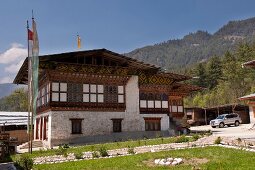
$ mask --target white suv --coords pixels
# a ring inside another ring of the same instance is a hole
[[[238,114],[234,113],[230,113],[232,114],[223,114],[218,116],[217,118],[210,121],[210,126],[211,124],[212,128],[218,127],[222,128],[226,125],[228,126],[232,125],[239,126],[240,123],[242,123],[242,121]]]

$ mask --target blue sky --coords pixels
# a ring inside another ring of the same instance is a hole
[[[27,42],[26,37],[26,19],[31,20],[31,11],[34,10],[40,44],[40,54],[45,54],[72,51],[77,50],[76,37],[77,32],[81,36],[82,42],[82,50],[98,48],[106,48],[113,51],[121,53],[128,52],[140,47],[157,43],[171,39],[181,38],[188,33],[203,30],[213,33],[230,20],[237,20],[244,19],[255,16],[255,1],[249,0],[150,0],[59,0],[2,0],[0,3],[0,20],[1,24],[0,31],[0,83],[8,82],[12,80],[25,56],[26,46]]]

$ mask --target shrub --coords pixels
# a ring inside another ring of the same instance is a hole
[[[141,140],[138,140],[138,145],[141,146]]]
[[[195,141],[199,139],[199,135],[198,134],[194,134],[192,137],[194,141]]]
[[[97,151],[93,151],[95,152],[92,152],[92,157],[95,158],[99,158],[99,155]]]
[[[63,146],[59,146],[59,148],[55,151],[56,155],[65,155],[67,153],[67,149],[62,147]]]
[[[31,170],[33,167],[33,159],[31,158],[26,154],[22,154],[15,164],[16,165],[18,169]]]
[[[102,157],[104,157],[109,156],[109,155],[106,148],[103,146],[101,148],[100,146],[99,152]]]
[[[75,158],[78,159],[83,159],[83,153],[80,151],[76,153],[74,153]]]
[[[175,139],[175,143],[179,143],[188,142],[189,140],[189,138],[183,135],[181,136],[180,136]]]
[[[163,145],[164,141],[164,138],[162,136],[161,138],[161,142]]]
[[[133,147],[128,146],[128,154],[135,154],[134,149]]]
[[[214,142],[214,144],[220,144],[222,140],[221,137],[217,137],[217,138]]]
[[[68,145],[70,144],[63,144],[62,147],[66,149],[71,147]]]
[[[196,147],[197,145],[196,144],[192,144],[191,147]]]
[[[238,145],[239,144],[242,142],[241,138],[237,138]]]

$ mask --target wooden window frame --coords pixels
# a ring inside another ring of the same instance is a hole
[[[169,108],[171,113],[180,113],[184,113],[183,98],[173,98],[175,99],[170,99],[169,101],[170,105]],[[172,107],[175,106],[177,107],[176,112],[173,112],[173,111]],[[179,112],[179,107],[182,107],[182,112],[180,110]]]
[[[89,100],[88,102],[84,102],[84,98],[82,102],[87,103],[104,103],[104,99],[103,102],[99,102],[99,95],[103,95],[103,98],[105,98],[104,90],[105,86],[106,85],[100,84],[94,84],[85,83],[84,85],[83,83],[83,87],[85,84],[88,85],[89,89],[89,90],[88,92],[84,92],[84,89],[82,94],[84,97],[84,94],[87,94],[89,96]],[[91,85],[95,85],[96,87],[96,92],[92,92],[91,89]],[[94,102],[91,101],[91,95],[96,95],[96,101]],[[99,92],[98,88],[99,90],[99,88],[97,87],[102,85],[103,87],[103,91],[101,92]]]
[[[71,123],[71,134],[82,134],[82,121],[85,119],[81,118],[72,118],[70,119]],[[74,123],[78,123],[79,127],[79,129],[77,132],[74,128]]]
[[[118,133],[122,132],[122,120],[124,119],[120,118],[113,118],[115,119],[111,119],[112,121],[113,130],[112,128],[113,132],[114,133]],[[116,123],[117,124],[119,124],[119,127],[115,128]],[[116,130],[117,129],[119,130]]]
[[[67,102],[83,102],[83,84],[81,83],[67,83]],[[73,89],[79,89],[78,91],[74,91]],[[70,97],[70,95],[74,95],[74,97]],[[80,86],[82,87],[77,87]],[[70,100],[71,99],[73,100]]]
[[[162,109],[169,109],[169,103],[167,94],[165,93],[149,93],[141,92],[139,95],[139,105],[140,109],[151,109],[155,110]],[[141,107],[141,100],[146,101],[146,107]],[[167,108],[163,108],[163,101],[167,101],[167,106],[168,106]],[[150,108],[148,103],[149,101],[153,101],[153,107]],[[160,107],[156,107],[156,101],[160,101]],[[167,98],[165,97],[167,96]]]
[[[148,117],[150,118],[144,118],[145,126],[145,131],[161,131],[161,116],[160,118],[156,117],[158,118],[152,117]]]
[[[68,100],[68,96],[67,98],[68,93],[68,89],[65,91],[61,91],[61,83],[64,83],[69,84],[65,82],[51,82],[51,88],[50,93],[51,91],[51,97],[50,101],[53,102],[67,102]],[[53,101],[53,95],[52,94],[54,93],[58,93],[58,101]],[[53,83],[58,83],[58,91],[53,91]],[[64,93],[66,94],[66,101],[61,101],[61,94]]]

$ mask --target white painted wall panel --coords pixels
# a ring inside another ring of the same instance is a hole
[[[54,83],[53,81],[52,86],[52,91],[59,91],[59,83]]]
[[[67,91],[67,83],[60,83],[60,91],[65,92]]]
[[[140,107],[143,108],[147,108],[147,101],[145,100],[140,100]]]
[[[89,93],[89,84],[83,84],[83,92]]]
[[[168,108],[168,101],[162,101],[162,108]]]
[[[161,108],[161,101],[155,101],[155,108]]]

